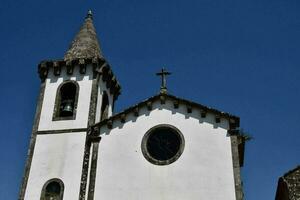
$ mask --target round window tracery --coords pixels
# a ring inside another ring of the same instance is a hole
[[[142,142],[142,151],[145,158],[150,162],[157,165],[167,165],[172,163],[178,159],[182,153],[184,148],[184,138],[181,132],[176,128],[170,125],[159,125],[150,129],[144,136]]]

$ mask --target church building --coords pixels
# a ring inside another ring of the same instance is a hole
[[[40,90],[24,174],[19,196],[19,200],[163,200],[243,200],[243,193],[240,169],[243,165],[245,144],[245,137],[239,131],[239,117],[169,94],[166,87],[165,77],[170,73],[163,69],[159,74],[162,78],[161,89],[159,93],[118,113],[114,113],[114,105],[120,95],[121,87],[109,64],[103,56],[93,23],[93,17],[91,11],[89,11],[79,31],[76,35],[63,59],[42,61],[38,67],[38,73],[41,80]]]

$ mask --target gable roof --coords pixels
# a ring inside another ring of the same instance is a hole
[[[167,100],[169,100],[173,101],[174,107],[174,108],[178,108],[179,104],[183,104],[187,106],[187,113],[192,112],[192,108],[197,108],[201,110],[201,115],[206,115],[206,113],[211,113],[215,114],[218,118],[225,118],[229,120],[230,124],[230,129],[234,129],[239,126],[239,117],[233,115],[225,112],[223,112],[213,108],[205,106],[201,104],[197,103],[184,99],[169,94],[163,93],[158,93],[160,94],[151,97],[145,100],[138,103],[137,104],[126,109],[121,112],[114,115],[107,119],[95,124],[93,127],[102,127],[100,126],[107,124],[109,127],[113,122],[114,120],[118,119],[125,120],[126,114],[134,112],[137,117],[139,114],[138,112],[139,108],[144,107],[142,106],[152,107],[152,102],[159,100],[163,103]]]

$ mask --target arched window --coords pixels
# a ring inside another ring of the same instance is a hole
[[[78,84],[74,81],[69,81],[62,83],[59,87],[57,93],[56,101],[55,103],[54,116],[53,120],[60,120],[75,119],[75,117],[77,105],[78,92],[79,88]]]
[[[109,102],[108,96],[106,92],[104,90],[102,97],[101,113],[101,121],[108,118],[108,114]]]
[[[59,179],[52,179],[48,181],[47,181],[43,187],[41,196],[40,200],[62,200],[63,198],[64,186],[63,182]]]

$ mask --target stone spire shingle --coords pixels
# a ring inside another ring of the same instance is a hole
[[[71,44],[68,51],[66,53],[64,57],[64,60],[70,60],[82,58],[87,58],[102,57],[102,55],[100,47],[95,28],[93,24],[93,19],[92,12],[88,10],[88,13],[83,24]]]

